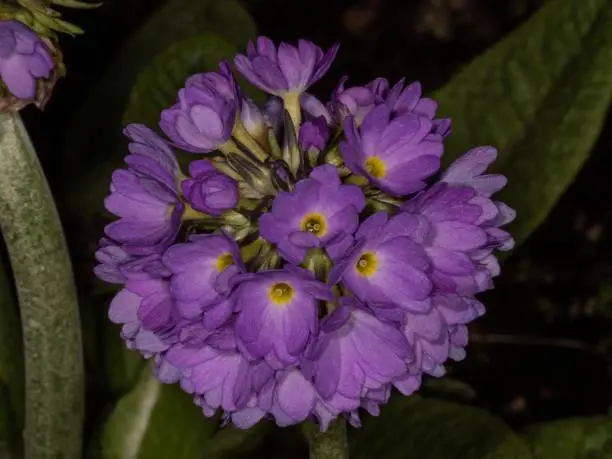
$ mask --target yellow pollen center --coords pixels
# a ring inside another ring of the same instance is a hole
[[[366,252],[361,255],[356,264],[355,268],[360,275],[367,277],[371,277],[376,273],[377,269],[377,262],[376,255],[371,252]]]
[[[385,178],[386,173],[386,168],[385,164],[380,157],[376,156],[372,156],[367,158],[365,165],[366,171],[373,177],[377,179]]]
[[[321,237],[325,235],[327,231],[326,221],[324,216],[320,214],[312,213],[314,214],[308,214],[302,219],[301,226],[301,231],[307,231],[313,233],[316,237]]]
[[[276,283],[271,286],[268,293],[270,300],[274,303],[278,305],[284,305],[290,302],[293,298],[294,294],[294,290],[289,284],[285,283]]]
[[[216,268],[218,272],[221,272],[234,263],[232,253],[228,252],[226,252],[217,257],[216,262]]]

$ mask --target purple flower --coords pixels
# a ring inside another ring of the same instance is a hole
[[[235,328],[237,337],[248,354],[253,358],[264,358],[273,368],[281,368],[298,363],[302,355],[317,333],[318,321],[317,300],[332,300],[331,289],[315,279],[309,271],[289,266],[281,270],[273,270],[237,276],[238,286],[233,296],[237,313]]]
[[[409,113],[391,118],[391,110],[383,104],[370,111],[359,128],[355,124],[354,117],[348,117],[344,124],[346,139],[339,144],[345,164],[356,174],[364,175],[373,183],[384,191],[395,196],[404,196],[420,190],[426,186],[424,180],[437,172],[440,166],[440,158],[443,152],[443,145],[439,136],[431,136],[432,122],[427,118]]]
[[[125,276],[121,271],[121,267],[135,258],[133,256],[125,252],[122,248],[106,238],[102,238],[99,243],[99,247],[95,254],[95,258],[100,263],[94,269],[95,276],[108,283],[119,284],[124,284],[127,280]]]
[[[156,353],[164,351],[176,340],[176,326],[178,317],[173,299],[170,294],[168,280],[150,278],[138,280],[128,280],[124,287],[112,300],[109,311],[109,317],[112,322],[123,325],[121,334],[128,346],[145,354]]]
[[[296,368],[277,371],[273,378],[269,378],[258,393],[257,397],[252,399],[245,408],[228,416],[238,427],[249,428],[266,415],[271,415],[279,426],[283,427],[297,424],[310,418],[317,403],[318,396],[311,382]]]
[[[21,100],[33,100],[36,96],[38,79],[49,79],[55,66],[50,49],[34,31],[21,22],[14,20],[0,21],[0,77],[10,93]]]
[[[227,211],[233,209],[237,204],[239,199],[238,186],[235,180],[217,170],[212,163],[206,160],[198,160],[190,163],[189,168],[189,173],[194,178],[184,180],[181,185],[185,197],[194,209],[210,215],[217,216],[221,215]]]
[[[330,132],[327,122],[324,117],[319,117],[310,121],[306,121],[301,125],[299,135],[299,143],[302,150],[306,152],[310,151],[314,151],[318,152],[322,151],[325,147],[329,138]]]
[[[430,297],[432,283],[429,278],[430,264],[427,254],[422,246],[411,239],[423,231],[417,218],[407,214],[399,214],[391,219],[386,212],[377,212],[367,219],[360,227],[355,236],[357,242],[339,262],[332,269],[329,280],[331,284],[341,281],[359,299],[370,306],[394,310],[393,307],[398,306],[406,310],[422,312],[427,311],[431,308]]]
[[[389,401],[391,394],[391,385],[389,384],[375,390],[366,390],[362,396],[362,406],[371,416],[378,416],[380,413],[380,405],[384,405]],[[354,427],[361,428],[361,422],[358,410],[355,410],[348,413],[348,422]]]
[[[443,177],[442,181],[416,197],[404,203],[401,209],[420,219],[423,225],[429,228],[427,232],[421,233],[418,242],[422,244],[431,260],[433,268],[432,279],[441,292],[469,295],[491,288],[491,278],[498,274],[499,268],[492,252],[495,248],[509,249],[513,246],[509,234],[497,227],[514,218],[514,212],[502,203],[495,203],[489,197],[505,185],[507,179],[500,175],[480,175],[495,157],[495,150],[487,147],[472,150],[453,164]]]
[[[442,376],[444,373],[443,363],[448,359],[450,350],[449,334],[447,325],[438,309],[434,307],[428,311],[420,314],[412,313],[406,313],[406,315],[403,326],[404,335],[414,350],[415,360],[410,366],[412,373],[418,373],[422,371],[435,376]]]
[[[465,359],[465,348],[468,342],[468,337],[466,324],[485,314],[485,306],[473,297],[464,297],[453,294],[443,294],[439,293],[434,296],[433,301],[435,306],[440,312],[448,327],[450,339],[450,346],[449,357],[457,361]]]
[[[326,247],[333,250],[333,246],[354,232],[358,225],[359,214],[365,206],[365,198],[360,188],[353,185],[342,185],[337,172],[333,166],[325,165],[314,169],[308,178],[297,183],[294,192],[280,192],[274,200],[271,211],[261,216],[259,221],[261,236],[268,241],[276,244],[282,256],[292,263],[300,263],[310,247]]]
[[[305,372],[313,378],[315,388],[322,399],[326,409],[335,415],[355,410],[361,406],[363,396],[369,391],[379,390],[396,379],[406,374],[408,368],[407,363],[412,357],[412,351],[399,329],[392,324],[380,320],[362,307],[357,307],[356,303],[348,298],[342,298],[339,306],[321,323],[321,334],[314,349],[313,363],[305,366]]]
[[[349,77],[343,77],[332,95],[331,107],[338,122],[343,122],[347,116],[352,116],[356,124],[360,125],[364,118],[374,107],[377,100],[371,88],[360,86],[345,88],[345,84]]]
[[[189,242],[173,245],[163,254],[163,262],[172,273],[170,290],[177,303],[177,307],[182,316],[186,318],[195,318],[204,313],[204,323],[211,328],[216,328],[226,322],[232,311],[232,303],[228,297],[230,290],[230,282],[233,277],[244,269],[236,243],[225,234],[217,235],[191,235]]]
[[[170,149],[154,132],[143,126],[131,125],[124,131],[132,141],[129,147],[131,154],[124,158],[129,168],[115,171],[112,178],[111,193],[105,200],[106,208],[121,219],[106,226],[105,232],[108,237],[118,242],[123,250],[133,255],[144,255],[161,252],[173,242],[178,232],[184,208],[179,196],[178,185],[178,165]]]
[[[213,416],[218,408],[228,412],[232,412],[245,408],[253,394],[252,383],[252,364],[238,351],[232,328],[224,328],[212,332],[196,323],[183,329],[180,337],[180,341],[172,346],[165,355],[165,359],[174,367],[180,370],[181,374],[180,378],[181,386],[186,392],[194,394],[197,403],[208,417]]]
[[[391,88],[387,79],[381,78],[377,78],[366,86],[373,92],[376,103],[384,103],[397,117],[409,113],[416,114],[427,118],[433,120],[438,106],[437,102],[432,99],[426,98],[421,98],[422,93],[422,89],[419,82],[413,82],[404,88],[404,80],[402,79]]]
[[[450,358],[454,360],[462,360],[465,356],[465,349],[468,339],[466,324],[485,313],[484,308],[479,301],[471,297],[465,297],[454,294],[437,293],[432,296],[433,308],[424,313],[406,312],[402,324],[403,333],[413,350],[415,358],[409,365],[411,375],[418,375],[423,372],[433,376],[442,376],[445,372],[443,365]],[[396,385],[401,390],[402,386]]]
[[[105,238],[101,238],[99,247],[95,254],[96,260],[100,263],[93,269],[96,276],[105,282],[117,284],[124,284],[128,279],[158,278],[169,277],[170,273],[161,262],[161,258],[159,254],[153,254],[146,256],[138,257],[127,253],[116,243]]]
[[[236,85],[227,63],[223,62],[220,66],[220,73],[212,72],[194,75],[187,80],[184,88],[179,91],[177,103],[172,107],[161,112],[160,126],[167,136],[180,148],[186,151],[196,153],[204,153],[211,152],[230,139],[239,107],[239,102]]]
[[[390,89],[389,81],[383,78],[377,78],[367,85],[367,88],[371,90],[373,94],[377,104],[383,103],[391,110],[394,116],[400,116],[404,114],[411,113],[425,117],[432,121],[432,126],[431,133],[438,136],[443,139],[450,135],[451,131],[451,118],[434,119],[437,110],[438,104],[435,100],[421,97],[422,93],[422,89],[419,82],[414,82],[405,87],[403,78]]]
[[[262,90],[271,94],[278,95],[294,92],[299,93],[304,91],[322,77],[328,70],[338,51],[339,45],[334,45],[325,53],[317,46],[307,40],[299,40],[297,48],[282,42],[277,49],[273,42],[265,37],[258,37],[255,44],[250,42],[248,46],[246,55],[238,55],[235,59],[236,68],[254,85]]]

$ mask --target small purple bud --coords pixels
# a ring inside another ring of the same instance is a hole
[[[205,160],[199,160],[192,162],[189,166],[189,172],[193,178],[182,181],[182,190],[187,200],[194,209],[214,216],[218,216],[235,207],[239,199],[238,188],[236,181],[226,175],[221,173],[209,162]]]
[[[299,137],[299,141],[301,148],[305,151],[315,150],[319,152],[325,148],[329,135],[329,129],[326,121],[324,117],[318,117],[311,121],[304,122],[300,128]]]

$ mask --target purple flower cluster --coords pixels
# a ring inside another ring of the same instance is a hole
[[[283,427],[315,418],[323,430],[338,416],[346,416],[353,425],[359,425],[361,408],[376,416],[394,388],[408,396],[419,389],[423,375],[442,376],[447,360],[463,360],[468,339],[467,324],[485,312],[475,295],[491,288],[500,270],[494,252],[513,248],[512,236],[500,228],[514,219],[514,211],[491,197],[507,183],[503,176],[485,172],[497,155],[492,147],[473,148],[439,175],[444,140],[450,133],[450,120],[436,118],[437,103],[421,96],[419,83],[391,85],[382,77],[364,86],[346,88],[344,79],[325,104],[306,91],[327,71],[337,52],[337,46],[326,52],[308,41],[276,47],[269,39],[260,38],[235,60],[236,67],[249,81],[272,96],[261,108],[245,97],[236,84],[228,63],[222,63],[220,72],[192,76],[180,92],[176,104],[162,113],[160,124],[169,142],[142,125],[129,125],[125,132],[130,140],[126,168],[114,172],[106,208],[119,219],[109,224],[97,254],[96,274],[103,280],[123,286],[110,306],[109,319],[123,326],[121,333],[128,346],[155,360],[158,379],[168,383],[178,382],[208,417],[221,409],[225,420],[245,429],[267,416]],[[191,162],[187,176],[180,169],[172,147],[192,153],[218,153]]]
[[[48,96],[47,91],[40,91],[38,82],[45,82],[50,83],[54,76],[56,65],[54,61],[54,52],[51,48],[51,43],[47,40],[43,41],[34,31],[20,21],[14,20],[0,20],[0,89],[5,89],[7,93],[19,102],[18,107],[30,102],[35,102],[40,106],[44,105]]]

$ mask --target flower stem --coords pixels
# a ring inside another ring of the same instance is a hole
[[[252,137],[242,122],[238,116],[232,133],[233,137],[237,140],[248,149],[250,153],[256,157],[260,162],[265,162],[268,157],[268,153],[263,149],[256,139]]]
[[[6,242],[18,295],[23,331],[26,386],[24,446],[26,459],[45,459],[50,458],[81,459],[82,426],[84,406],[84,375],[80,324],[77,298],[70,261],[61,225],[54,202],[34,149],[18,114],[1,113],[0,118],[0,226]]]
[[[349,459],[349,453],[346,428],[346,422],[343,418],[339,418],[331,423],[326,432],[320,432],[319,427],[311,423],[305,423],[303,426],[309,445],[310,459]]]

